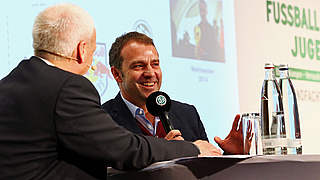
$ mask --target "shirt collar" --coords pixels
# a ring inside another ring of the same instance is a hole
[[[145,113],[143,109],[138,107],[127,100],[125,99],[121,93],[120,91],[120,93],[121,97],[127,106],[134,118],[135,116],[135,112],[136,114],[137,109],[140,109]],[[155,120],[158,121],[160,120],[158,116],[157,117],[156,115]]]
[[[138,121],[145,127],[146,127],[147,131],[148,129],[150,133],[154,136],[156,135],[158,124],[160,122],[160,118],[156,116],[155,119],[155,127],[153,127],[150,121],[146,119],[143,109],[138,107],[127,100],[122,96],[121,91],[120,93],[121,97],[127,106],[133,116],[133,117],[137,119],[136,115],[136,111],[139,109],[143,112],[145,121]]]
[[[127,106],[133,116],[134,118],[135,116],[135,114],[136,110],[140,107],[138,107],[127,100],[122,96],[121,91],[120,93],[121,97]]]
[[[55,65],[49,61],[41,57],[37,56],[35,56],[45,62],[47,65],[54,66],[55,68]]]

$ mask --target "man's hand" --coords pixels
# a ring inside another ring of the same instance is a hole
[[[198,140],[194,142],[193,143],[199,148],[200,152],[199,157],[204,156],[218,156],[222,155],[220,149],[219,149],[213,145],[208,142],[204,140]]]
[[[214,139],[217,144],[218,144],[220,148],[224,150],[225,154],[248,154],[251,146],[252,136],[253,136],[251,124],[251,122],[248,128],[246,136],[245,143],[246,146],[244,146],[243,138],[242,123],[242,119],[240,122],[239,128],[237,128],[239,123],[240,117],[238,113],[235,117],[231,130],[227,137],[223,140],[219,137],[215,137]]]
[[[164,138],[167,140],[184,140],[184,138],[182,136],[181,132],[178,130],[171,130]]]

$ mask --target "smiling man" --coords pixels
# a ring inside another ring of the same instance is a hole
[[[159,117],[155,117],[149,113],[146,107],[146,100],[149,95],[154,92],[160,90],[162,82],[162,74],[160,66],[159,54],[158,53],[152,39],[144,34],[137,32],[129,32],[117,38],[110,48],[109,55],[109,62],[113,76],[119,87],[120,91],[116,97],[108,101],[102,105],[104,110],[111,115],[113,120],[130,131],[135,133],[162,138],[169,140],[181,140],[192,141],[203,140],[208,141],[206,133],[196,108],[192,105],[187,104],[172,100],[170,110],[168,114],[172,124],[175,129],[166,134]],[[225,154],[243,154],[243,149],[242,132],[237,128],[240,120],[240,116],[236,115],[230,132],[224,140],[218,137],[214,138],[215,142],[223,149]]]
[[[109,53],[109,61],[112,73],[120,89],[120,93],[114,98],[103,104],[103,108],[108,112],[117,123],[135,133],[164,138],[168,140],[184,140],[193,141],[201,139],[202,140],[208,140],[204,127],[194,106],[182,103],[176,101],[172,101],[171,110],[169,111],[169,115],[172,120],[172,123],[175,129],[166,134],[159,118],[151,115],[146,108],[146,98],[152,93],[160,89],[162,81],[162,74],[160,66],[159,56],[152,39],[142,33],[134,32],[130,32],[117,38],[115,42],[113,43]]]

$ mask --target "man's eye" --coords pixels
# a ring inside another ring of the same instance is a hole
[[[137,64],[138,65],[134,65],[133,68],[139,68],[143,67],[143,65]]]

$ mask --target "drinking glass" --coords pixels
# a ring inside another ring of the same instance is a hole
[[[263,154],[262,150],[261,133],[260,118],[260,114],[258,113],[243,113],[241,117],[242,128],[243,138],[244,154],[255,155],[261,155]]]

